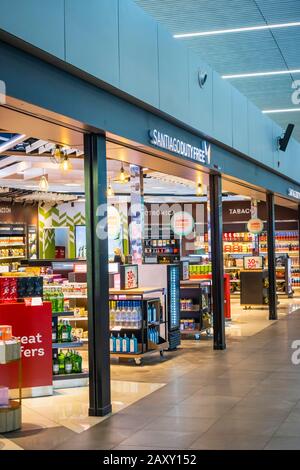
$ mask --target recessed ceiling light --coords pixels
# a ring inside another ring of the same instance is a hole
[[[300,108],[287,108],[285,109],[277,109],[263,110],[262,113],[267,114],[279,113],[296,112],[300,112]]]
[[[77,187],[81,185],[80,184],[74,183],[65,183],[65,186],[73,187]]]
[[[222,78],[225,79],[246,78],[256,77],[271,76],[300,73],[300,69],[295,69],[291,70],[272,71],[266,72],[260,72],[248,73],[240,74],[222,75]]]
[[[189,33],[177,34],[176,33],[173,37],[177,39],[184,38],[188,38],[206,36],[218,35],[223,34],[234,33],[264,30],[282,28],[293,27],[300,26],[300,22],[291,22],[293,23],[270,24],[255,26],[244,27],[240,28],[236,28],[220,30],[209,31]]]

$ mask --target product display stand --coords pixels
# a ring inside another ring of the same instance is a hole
[[[212,325],[211,304],[211,280],[188,280],[186,281],[181,281],[180,286],[181,308],[180,314],[181,326],[181,334],[184,339],[188,339],[193,338],[199,341],[201,337],[200,332],[206,332],[207,336],[211,336]],[[191,305],[187,305],[185,306],[182,300],[187,298],[191,300]]]
[[[158,351],[162,357],[165,349],[168,349],[169,345],[166,339],[167,331],[166,323],[165,319],[161,316],[160,299],[152,297],[152,294],[160,294],[163,298],[164,316],[165,314],[165,289],[157,288],[141,288],[126,290],[121,290],[113,288],[109,290],[110,302],[139,301],[142,313],[140,328],[131,328],[125,325],[121,325],[115,326],[110,329],[112,335],[120,335],[121,340],[126,335],[134,334],[137,339],[138,349],[133,352],[111,351],[111,357],[127,359],[133,359],[137,365],[141,364],[143,358]],[[150,322],[148,312],[149,306],[156,305],[156,318]],[[157,342],[151,341],[150,329],[156,332],[158,340]]]
[[[268,270],[241,270],[240,274],[241,284],[241,293],[240,304],[245,306],[245,309],[250,308],[255,305],[260,305],[260,306],[268,304]]]
[[[19,341],[14,343],[12,346],[9,341],[3,341],[0,348],[12,348],[12,347],[16,349],[13,354],[14,358],[10,360],[1,360],[0,365],[8,365],[17,362],[18,364],[18,398],[13,400],[10,399],[7,406],[0,407],[0,434],[9,432],[17,430],[21,428],[21,422],[22,386],[22,362],[20,345]]]

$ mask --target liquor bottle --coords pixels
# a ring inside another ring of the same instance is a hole
[[[52,320],[52,343],[56,343],[57,341],[57,330],[56,325],[54,320]]]
[[[110,340],[110,352],[115,352],[116,350],[116,340],[115,336],[111,333]]]
[[[73,367],[72,371],[75,373],[82,373],[82,358],[79,354],[78,352],[74,351],[73,358]]]
[[[121,339],[119,332],[118,335],[116,339],[116,352],[122,352],[122,337]]]
[[[138,346],[137,339],[133,333],[132,336],[130,340],[130,353],[137,353],[138,351]]]
[[[116,312],[114,306],[115,302],[114,301],[110,301],[110,328],[113,329],[115,325],[115,318]]]
[[[132,329],[133,328],[137,329],[138,327],[138,313],[136,307],[136,301],[132,301],[132,305],[131,318],[132,322],[131,320]]]
[[[65,356],[62,350],[61,349],[58,355],[59,374],[64,374],[65,372]]]
[[[60,320],[57,327],[57,342],[60,343],[62,342],[62,330],[63,324],[62,320]]]
[[[53,375],[58,375],[59,373],[59,363],[57,355],[57,353],[54,353],[53,356]]]
[[[68,350],[66,355],[65,356],[65,373],[67,374],[71,374],[72,372],[73,367],[72,362],[71,352]]]
[[[129,347],[130,347],[129,343],[130,343],[129,339],[126,334],[125,334],[122,340],[122,350],[123,352],[128,353],[129,351]]]
[[[63,288],[60,288],[58,294],[57,303],[57,307],[59,312],[63,312],[64,310],[64,295],[62,289]]]
[[[119,305],[119,301],[116,301],[115,319],[115,326],[121,326],[121,318]]]
[[[67,324],[65,320],[64,320],[61,327],[61,341],[64,342],[69,342],[69,333]]]
[[[66,341],[71,342],[72,342],[72,328],[70,324],[70,322],[71,321],[67,320],[66,323],[68,335],[68,340]]]

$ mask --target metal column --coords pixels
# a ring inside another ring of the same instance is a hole
[[[86,220],[87,236],[87,269],[88,303],[89,318],[88,323],[89,347],[89,393],[90,397],[89,416],[103,416],[111,412],[110,369],[109,334],[109,293],[108,270],[108,241],[107,236],[98,236],[101,231],[107,233],[107,221],[106,217],[107,197],[106,141],[104,136],[97,134],[87,134],[84,139],[85,165]]]
[[[211,174],[209,178],[210,206],[211,238],[212,279],[213,314],[214,338],[214,349],[221,350],[226,349],[225,332],[224,305],[224,276],[223,253],[223,232],[222,209],[222,186],[221,175],[217,174]]]
[[[268,267],[269,289],[269,320],[277,320],[277,306],[276,283],[276,271],[275,248],[275,216],[274,197],[274,193],[267,193],[267,233],[268,255]]]

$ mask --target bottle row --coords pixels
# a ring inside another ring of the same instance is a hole
[[[52,312],[62,312],[65,310],[65,306],[64,295],[62,288],[57,286],[52,286],[54,287],[48,287],[44,289],[44,301],[46,301],[51,302],[52,306]]]
[[[67,320],[60,320],[58,324],[53,320],[52,323],[52,343],[57,343],[72,342],[73,340],[72,332],[72,328],[69,321]]]
[[[142,305],[140,301],[125,300],[123,301],[116,301],[110,300],[109,304],[110,312],[110,328],[119,327],[131,329],[137,329],[141,328],[142,320]]]
[[[117,337],[112,334],[111,333],[110,340],[110,352],[117,353],[138,353],[138,343],[137,339],[133,333],[129,338],[125,333],[122,337],[119,333]]]
[[[53,375],[66,374],[78,373],[82,373],[82,358],[80,354],[76,351],[68,350],[65,355],[61,349],[58,354],[55,351],[53,354]]]

